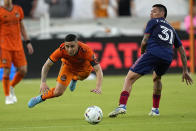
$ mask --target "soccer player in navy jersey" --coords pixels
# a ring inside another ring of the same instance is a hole
[[[194,82],[188,72],[187,65],[187,60],[184,49],[180,40],[175,30],[165,19],[167,15],[167,10],[165,6],[160,4],[156,4],[152,6],[152,8],[150,16],[151,18],[147,24],[142,42],[141,43],[141,56],[134,64],[130,69],[125,79],[123,89],[120,96],[119,105],[115,110],[110,113],[109,112],[109,117],[115,117],[119,114],[125,114],[126,112],[126,107],[127,101],[132,89],[132,86],[136,80],[140,78],[142,76],[152,71],[153,71],[153,84],[154,82],[153,91],[153,106],[151,112],[148,114],[151,116],[158,116],[160,115],[159,110],[159,103],[161,95],[162,87],[161,77],[165,74],[169,67],[172,61],[173,53],[173,45],[179,52],[181,56],[181,60],[183,64],[183,69],[182,78],[183,82],[185,80],[187,85],[191,84]]]

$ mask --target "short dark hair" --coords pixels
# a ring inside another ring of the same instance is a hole
[[[77,37],[75,34],[68,34],[67,36],[66,34],[65,41],[66,42],[77,41],[78,38]]]
[[[159,8],[160,11],[164,11],[164,18],[168,17],[167,16],[167,9],[164,5],[160,4],[156,4],[151,7],[155,7]]]

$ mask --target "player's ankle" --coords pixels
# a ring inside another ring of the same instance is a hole
[[[119,108],[123,108],[126,109],[126,105],[124,104],[119,104]]]
[[[152,110],[156,110],[160,108],[158,108],[152,107]]]

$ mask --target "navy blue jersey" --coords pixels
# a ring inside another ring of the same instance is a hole
[[[146,51],[160,58],[168,61],[171,62],[173,57],[173,44],[175,48],[179,48],[182,44],[174,28],[163,18],[153,18],[155,19],[151,19],[148,23],[145,32],[145,34],[150,34],[150,36],[147,42],[147,47]]]

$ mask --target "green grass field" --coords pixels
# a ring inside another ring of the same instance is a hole
[[[0,96],[0,131],[149,131],[196,131],[196,84],[187,87],[186,84],[181,82],[181,74],[170,74],[163,77],[163,87],[162,98],[160,104],[160,109],[161,117],[149,117],[148,114],[152,105],[152,76],[150,75],[145,76],[138,80],[135,84],[128,102],[127,109],[127,114],[114,118],[108,118],[108,113],[114,109],[118,104],[119,96],[121,91],[125,76],[105,76],[103,83],[103,93],[100,95],[90,93],[90,89],[95,88],[95,80],[87,80],[82,82],[78,82],[77,89],[72,93],[68,88],[65,92],[64,95],[58,98],[51,99],[44,102],[31,109],[26,106],[30,98],[39,94],[39,89],[40,79],[26,79],[16,86],[15,92],[18,99],[18,103],[11,105],[5,105],[3,90],[1,85]],[[86,108],[92,105],[97,105],[103,110],[104,116],[102,122],[96,125],[91,125],[85,121],[83,115]],[[48,85],[54,87],[56,83],[56,79],[48,79]],[[193,77],[194,82],[196,83],[196,74]]]

